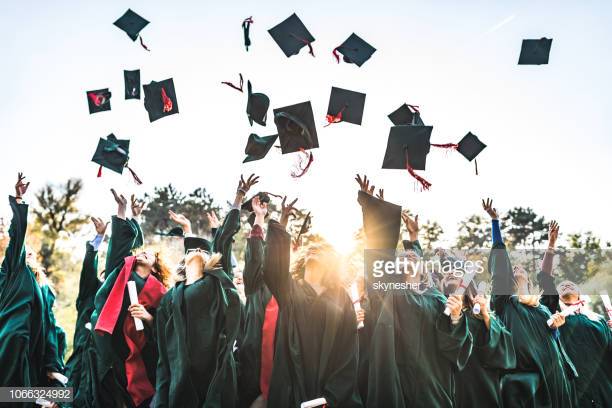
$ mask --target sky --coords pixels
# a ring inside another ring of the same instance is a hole
[[[12,193],[17,170],[25,172],[35,191],[47,182],[61,182],[70,177],[81,177],[86,185],[79,205],[84,213],[108,217],[116,210],[109,188],[140,195],[168,182],[187,192],[203,185],[221,204],[233,198],[239,175],[254,172],[261,176],[260,189],[299,198],[298,204],[314,213],[313,228],[344,250],[361,222],[354,174],[365,173],[384,189],[386,199],[409,209],[423,220],[435,219],[446,229],[445,241],[453,240],[460,220],[480,211],[480,198],[492,196],[500,212],[515,206],[529,206],[547,218],[560,220],[562,232],[590,231],[612,240],[612,219],[609,215],[612,141],[612,79],[611,27],[612,3],[605,1],[383,1],[369,2],[312,0],[307,2],[265,1],[204,2],[200,1],[28,1],[0,3],[0,74],[3,79],[0,118],[1,161],[0,196]],[[320,148],[313,151],[315,161],[306,176],[293,180],[289,171],[296,157],[282,156],[275,148],[264,160],[243,164],[245,142],[251,132],[263,136],[277,133],[269,111],[267,127],[249,126],[245,111],[247,96],[219,83],[237,80],[239,71],[253,83],[254,92],[263,92],[271,98],[271,109],[310,100],[314,109]],[[434,184],[430,192],[417,192],[406,171],[380,169],[391,124],[386,115],[405,102],[420,106],[424,123],[433,126],[432,143],[458,142],[469,130],[489,146],[478,157],[479,174],[459,153],[430,152],[424,177]],[[142,100],[123,100],[123,70],[140,69],[142,83],[174,77],[180,113],[149,124]],[[96,179],[97,166],[90,161],[99,138],[111,134],[132,140],[130,165],[146,183],[138,188],[128,176],[105,171],[103,179]],[[305,50],[287,59],[266,31],[296,12],[314,36],[315,59]],[[323,128],[331,86],[367,93],[362,126],[343,123]],[[330,51],[354,32],[378,50],[361,68],[351,64],[337,64]],[[522,38],[554,38],[548,66],[517,66]],[[112,24],[129,7],[151,22],[141,33],[151,52],[147,52]],[[85,91],[109,87],[112,93],[112,111],[89,115]],[[252,14],[251,51],[244,50],[240,23]],[[0,215],[9,216],[8,204],[2,204]]]

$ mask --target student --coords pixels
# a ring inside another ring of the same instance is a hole
[[[558,339],[557,331],[565,322],[565,318],[559,313],[552,314],[553,324],[551,329],[546,322],[551,316],[549,310],[540,303],[540,295],[530,293],[530,282],[526,271],[518,265],[513,268],[501,235],[497,211],[494,207],[491,199],[482,202],[484,210],[489,214],[492,220],[492,231],[493,243],[488,266],[493,282],[491,303],[494,311],[510,332],[516,354],[516,368],[507,372],[501,379],[503,407],[527,406],[548,407],[573,407],[575,403],[571,380],[577,375],[574,367]]]
[[[280,222],[272,220],[268,223],[263,270],[264,282],[278,303],[279,312],[274,361],[268,399],[268,407],[295,407],[306,401],[324,397],[330,407],[362,407],[357,387],[358,344],[354,310],[350,297],[342,285],[339,273],[337,253],[326,243],[311,244],[302,249],[295,263],[292,278],[290,272],[291,236]]]
[[[574,364],[579,375],[575,381],[577,398],[579,407],[604,407],[609,405],[612,397],[612,334],[604,318],[586,309],[585,302],[577,285],[569,281],[563,281],[556,288],[552,269],[555,247],[559,231],[559,225],[553,220],[549,227],[548,248],[545,252],[541,271],[538,275],[539,286],[545,292],[541,302],[548,307],[551,313],[563,310],[568,307],[583,305],[576,312],[566,317],[565,324],[559,329],[561,341],[569,357]]]
[[[399,237],[399,221],[403,218],[409,231],[413,230],[412,241],[406,247],[413,247],[402,253],[399,260],[405,260],[410,268],[382,278],[384,282],[402,283],[411,288],[392,290],[386,292],[369,287],[370,303],[379,303],[375,308],[377,315],[374,322],[370,347],[368,397],[367,406],[376,407],[408,406],[423,407],[452,407],[454,398],[454,371],[464,367],[471,353],[472,339],[469,333],[467,320],[461,311],[461,297],[453,296],[447,299],[435,286],[422,289],[424,277],[416,264],[419,259],[418,222],[406,214],[402,217],[401,208],[372,195],[374,190],[367,178],[358,176],[357,180],[360,186],[358,201],[362,207],[365,231],[368,245],[367,251],[376,251],[395,260],[395,250]],[[450,310],[450,317],[442,314],[447,306]],[[369,271],[365,279],[372,279]]]
[[[68,386],[73,386],[74,406],[83,407],[94,407],[97,402],[89,397],[96,394],[95,381],[96,360],[97,356],[93,343],[91,320],[91,316],[94,310],[94,301],[96,293],[101,285],[98,275],[98,250],[104,238],[108,224],[98,218],[92,217],[91,219],[95,227],[96,235],[93,240],[86,242],[86,252],[83,260],[79,283],[79,290],[76,301],[77,316],[73,340],[73,352],[66,363],[67,375],[69,379]]]
[[[190,238],[190,223],[185,217],[178,215],[172,219],[180,220],[187,236],[185,240],[185,258],[178,275],[178,282],[163,298],[157,314],[157,330],[159,355],[155,407],[236,407],[238,399],[237,376],[233,347],[239,333],[241,312],[239,296],[228,273],[218,265],[223,265],[221,252],[210,252],[215,245],[201,238]],[[257,183],[257,178],[253,176],[246,181],[241,178],[232,209],[215,236],[222,237],[225,243],[231,243],[237,229],[227,219],[239,217],[240,203],[252,185]],[[216,246],[225,253],[231,253],[231,247]]]
[[[142,245],[142,233],[135,219],[128,220],[126,216],[127,198],[111,190],[118,205],[117,215],[112,218],[111,227],[112,232],[107,255],[106,274],[104,282],[96,294],[94,302],[95,308],[90,321],[96,332],[94,339],[97,355],[97,373],[99,381],[97,397],[103,406],[113,407],[120,406],[135,407],[148,406],[155,392],[155,372],[158,358],[154,330],[154,315],[168,284],[170,272],[159,254],[142,251],[130,257],[131,249]],[[139,303],[132,305],[129,298],[127,287],[128,281],[135,281]],[[134,218],[140,216],[143,206],[132,197],[132,214]],[[143,322],[144,330],[136,330],[134,318],[138,318]]]

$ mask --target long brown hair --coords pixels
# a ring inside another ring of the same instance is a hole
[[[163,257],[160,251],[155,252],[155,261],[152,266],[151,273],[152,275],[166,287],[169,287],[171,279],[171,271]]]

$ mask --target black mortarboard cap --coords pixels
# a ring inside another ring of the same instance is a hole
[[[274,109],[274,119],[279,136],[282,154],[297,152],[302,149],[307,150],[319,147],[315,123],[311,103],[308,101],[285,107]]]
[[[543,38],[539,39],[527,39],[523,40],[518,65],[535,65],[548,64],[550,51],[552,42],[552,39]]]
[[[203,238],[197,237],[185,237],[184,242],[185,252],[192,249],[199,249],[207,251],[212,253],[213,246],[211,242]]]
[[[246,112],[251,126],[254,122],[262,126],[266,126],[267,114],[268,109],[270,104],[270,99],[265,94],[261,93],[252,93],[252,86],[250,81],[247,81],[247,87],[248,95]]]
[[[174,79],[170,78],[159,82],[153,81],[147,85],[143,85],[144,95],[144,105],[149,115],[150,122],[153,122],[159,119],[179,112],[173,80]]]
[[[253,212],[252,201],[255,196],[259,197],[260,202],[263,203],[269,203],[271,199],[269,194],[265,192],[259,192],[250,198],[241,205],[241,210],[246,211],[250,213]]]
[[[130,9],[129,9],[118,19],[113,24],[125,32],[134,42],[138,37],[140,32],[143,28],[149,24],[149,21],[140,16]]]
[[[125,99],[140,99],[140,70],[124,70],[125,95]]]
[[[243,162],[244,163],[252,161],[259,160],[265,157],[274,143],[278,137],[278,135],[264,136],[261,137],[253,133],[252,132],[249,136],[245,150],[246,157]]]
[[[361,125],[365,102],[366,94],[357,92],[335,87],[332,87],[327,113],[327,119],[329,123],[339,122],[341,121]]]
[[[360,67],[369,59],[376,50],[376,49],[354,33],[349,36],[350,37],[333,51],[339,63],[339,58],[335,52],[340,52],[343,56],[343,60],[348,63],[353,63]]]
[[[103,89],[95,90],[86,92],[87,99],[88,103],[89,113],[91,114],[99,112],[111,110],[110,97],[111,99],[111,93],[107,87]]]
[[[389,118],[395,126],[406,125],[414,125],[423,126],[424,124],[420,116],[420,112],[416,108],[404,103],[400,107],[390,114],[388,116]]]
[[[367,249],[385,249],[390,251],[394,254],[400,236],[401,206],[374,197],[362,191],[358,192],[358,201],[362,207],[363,215],[363,223],[367,240]]]
[[[130,141],[128,140],[117,139],[114,134],[110,134],[106,139],[100,138],[95,152],[92,161],[104,167],[121,174],[129,159],[129,149]]]
[[[157,235],[171,237],[184,237],[184,232],[182,228],[180,227],[175,227],[166,232],[157,232]]]
[[[296,14],[294,13],[282,22],[270,29],[268,31],[274,40],[279,46],[287,57],[291,57],[293,55],[297,55],[304,46],[308,46],[312,55],[313,55],[311,43],[315,41],[315,39],[310,33]]]
[[[458,144],[457,150],[469,161],[472,161],[480,152],[486,148],[486,145],[478,139],[479,138],[470,132],[464,136]]]
[[[406,153],[407,153],[410,166],[413,170],[425,170],[426,164],[426,157],[430,149],[430,139],[433,126],[404,126],[393,126],[390,131],[389,137],[382,168],[387,169],[407,169],[406,162]]]

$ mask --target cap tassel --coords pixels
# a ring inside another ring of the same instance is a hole
[[[338,49],[341,47],[339,46],[335,48],[334,48],[332,52],[333,55],[337,61],[338,65],[340,62],[340,57],[338,51]]]
[[[104,166],[100,165],[98,170],[97,177],[97,178],[101,178],[102,176],[102,171],[103,167]]]
[[[342,122],[343,118],[343,111],[346,109],[347,105],[345,104],[343,108],[335,115],[326,114],[326,119],[328,123],[323,127],[325,127],[332,125],[330,124]]]
[[[244,36],[244,44],[247,52],[249,51],[249,47],[251,44],[251,42],[249,34],[250,29],[250,25],[254,23],[252,16],[249,17],[243,20],[242,25],[243,32]]]
[[[168,97],[166,93],[165,88],[161,87],[161,93],[163,104],[163,112],[171,112],[173,108],[173,104],[172,100]]]
[[[314,51],[310,41],[307,40],[292,33],[290,35],[297,40],[308,46],[309,50],[309,54],[315,57]]]
[[[478,171],[478,167],[476,158],[474,158],[475,170],[475,175],[477,176],[479,175]]]
[[[97,107],[98,107],[105,103],[106,102],[106,98],[103,96],[105,95],[97,94],[89,91],[88,96],[92,101],[93,104]]]
[[[443,149],[452,150],[457,150],[458,148],[458,144],[451,143],[441,144],[435,144],[431,143],[430,146],[439,148]]]
[[[291,173],[292,178],[299,178],[303,176],[309,169],[314,159],[312,152],[306,152],[303,148],[299,148],[299,152],[306,156],[300,156],[296,165],[294,169]],[[303,167],[305,161],[306,165]]]
[[[406,106],[408,106],[413,112],[414,113],[420,113],[420,107],[416,105],[406,104]]]
[[[142,180],[138,177],[136,173],[126,164],[125,168],[126,167],[128,169],[131,174],[133,178],[135,183],[138,185],[139,185],[143,184]]]
[[[425,190],[429,190],[432,185],[432,184],[422,177],[415,173],[414,169],[410,166],[408,157],[408,153],[406,149],[405,153],[406,163],[406,169],[411,176],[419,183],[421,187],[421,191]]]
[[[144,44],[142,36],[139,36],[140,45],[147,51],[150,52],[151,50]]]
[[[228,81],[222,81],[221,83],[228,86],[241,92],[243,92],[243,77],[241,73],[239,73],[240,82],[240,86],[239,87]]]

